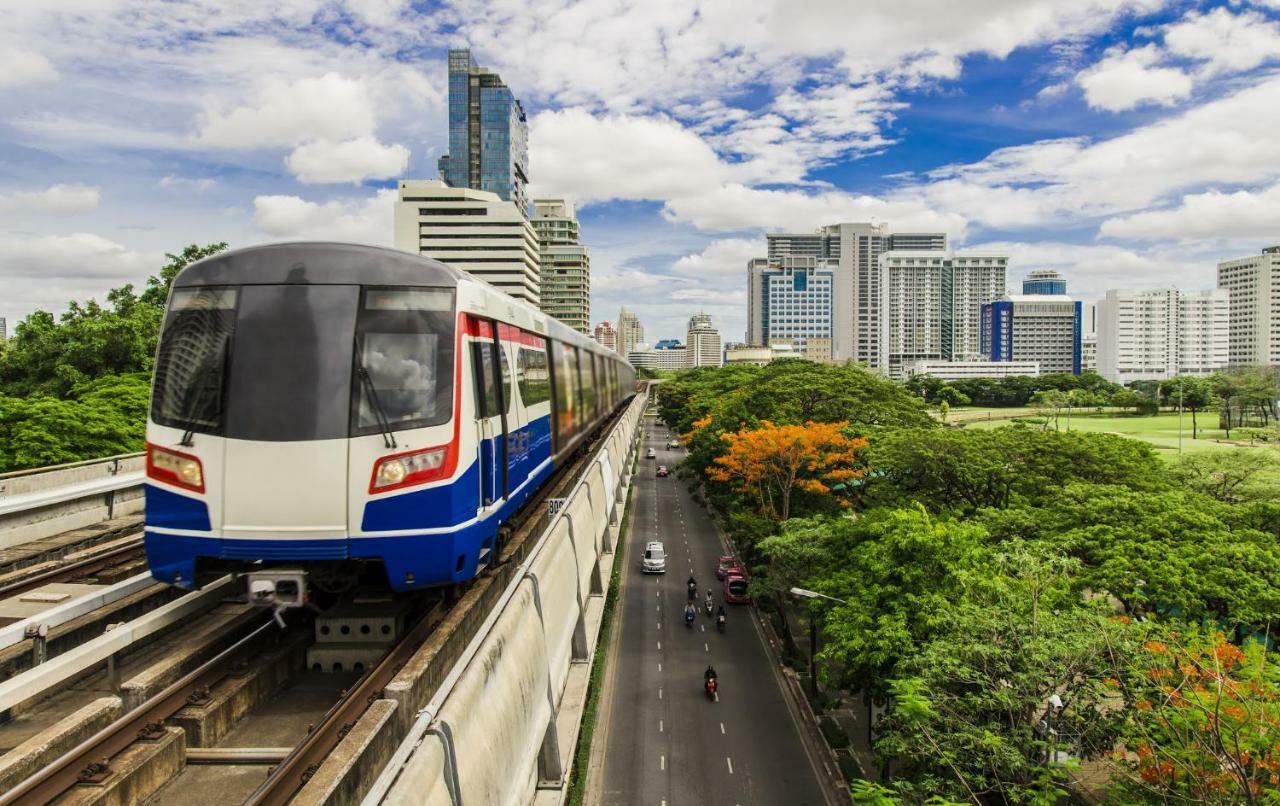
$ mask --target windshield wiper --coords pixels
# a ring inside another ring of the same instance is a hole
[[[360,359],[359,354],[359,346],[357,345],[355,358],[357,374],[365,391],[368,395],[375,418],[384,439],[384,445],[389,449],[394,449],[398,447],[395,437],[370,375]]]
[[[230,339],[225,339],[220,362],[207,364],[202,369],[197,378],[198,387],[195,394],[188,398],[189,402],[181,414],[180,420],[188,425],[178,445],[190,448],[193,444],[192,438],[195,432],[195,416],[205,404],[212,390],[216,391],[220,406],[213,414],[215,421],[222,413],[221,404],[225,379],[225,370],[229,355]],[[216,384],[209,383],[216,374],[217,380]]]

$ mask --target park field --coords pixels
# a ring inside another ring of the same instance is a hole
[[[1173,458],[1177,456],[1179,440],[1179,415],[1175,413],[1163,413],[1152,416],[1119,415],[1073,412],[1070,421],[1070,430],[1110,433],[1145,441],[1157,448],[1162,456]],[[1225,432],[1217,427],[1218,415],[1216,411],[1199,415],[1198,439],[1192,440],[1192,419],[1189,412],[1182,415],[1182,451],[1225,449],[1240,449],[1235,445],[1218,440],[1226,440]],[[971,421],[964,425],[968,428],[990,428],[1010,425],[1009,420]],[[1067,418],[1064,413],[1059,419],[1059,430],[1067,430]]]

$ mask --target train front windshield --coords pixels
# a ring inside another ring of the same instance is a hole
[[[376,288],[351,285],[249,285],[237,287],[178,288],[172,295],[158,352],[151,415],[161,425],[242,440],[273,441],[322,440],[442,424],[451,419],[454,345],[453,291],[433,288]]]

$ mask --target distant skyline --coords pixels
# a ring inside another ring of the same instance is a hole
[[[956,248],[1009,253],[1011,291],[1031,269],[1058,268],[1076,298],[1097,300],[1108,287],[1212,289],[1217,261],[1251,255],[1280,241],[1280,1],[1049,0],[740,2],[736,0],[553,1],[535,7],[468,0],[440,4],[382,0],[261,4],[51,1],[8,11],[0,45],[0,313],[11,329],[37,306],[55,311],[129,281],[138,286],[184,244],[320,238],[391,244],[395,180],[437,178],[436,161],[447,148],[447,49],[470,46],[477,62],[500,73],[529,118],[529,195],[573,200],[592,259],[593,325],[626,305],[640,317],[651,341],[683,335],[690,314],[705,309],[727,342],[741,340],[746,314],[745,261],[763,253],[765,230],[805,230],[846,221],[888,221],[896,230],[946,230]]]

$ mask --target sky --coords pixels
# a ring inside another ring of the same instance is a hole
[[[426,4],[401,0],[171,0],[166,3],[119,0],[0,0],[0,311],[11,326],[35,309],[54,310],[148,276],[187,243],[227,241],[233,245],[315,238],[391,245],[393,188],[399,178],[437,178],[436,161],[445,146],[446,50],[463,46],[513,88],[529,116],[531,195],[574,199],[592,260],[592,321],[615,320],[622,303],[639,313],[649,341],[683,335],[689,315],[706,310],[728,341],[741,340],[746,318],[745,262],[764,253],[764,232],[807,231],[842,221],[887,222],[894,231],[946,231],[958,249],[999,250],[1011,255],[1010,290],[1033,268],[1062,270],[1072,295],[1093,300],[1110,288],[1213,287],[1216,263],[1280,243],[1280,0],[1181,2],[1168,0],[484,0]]]

